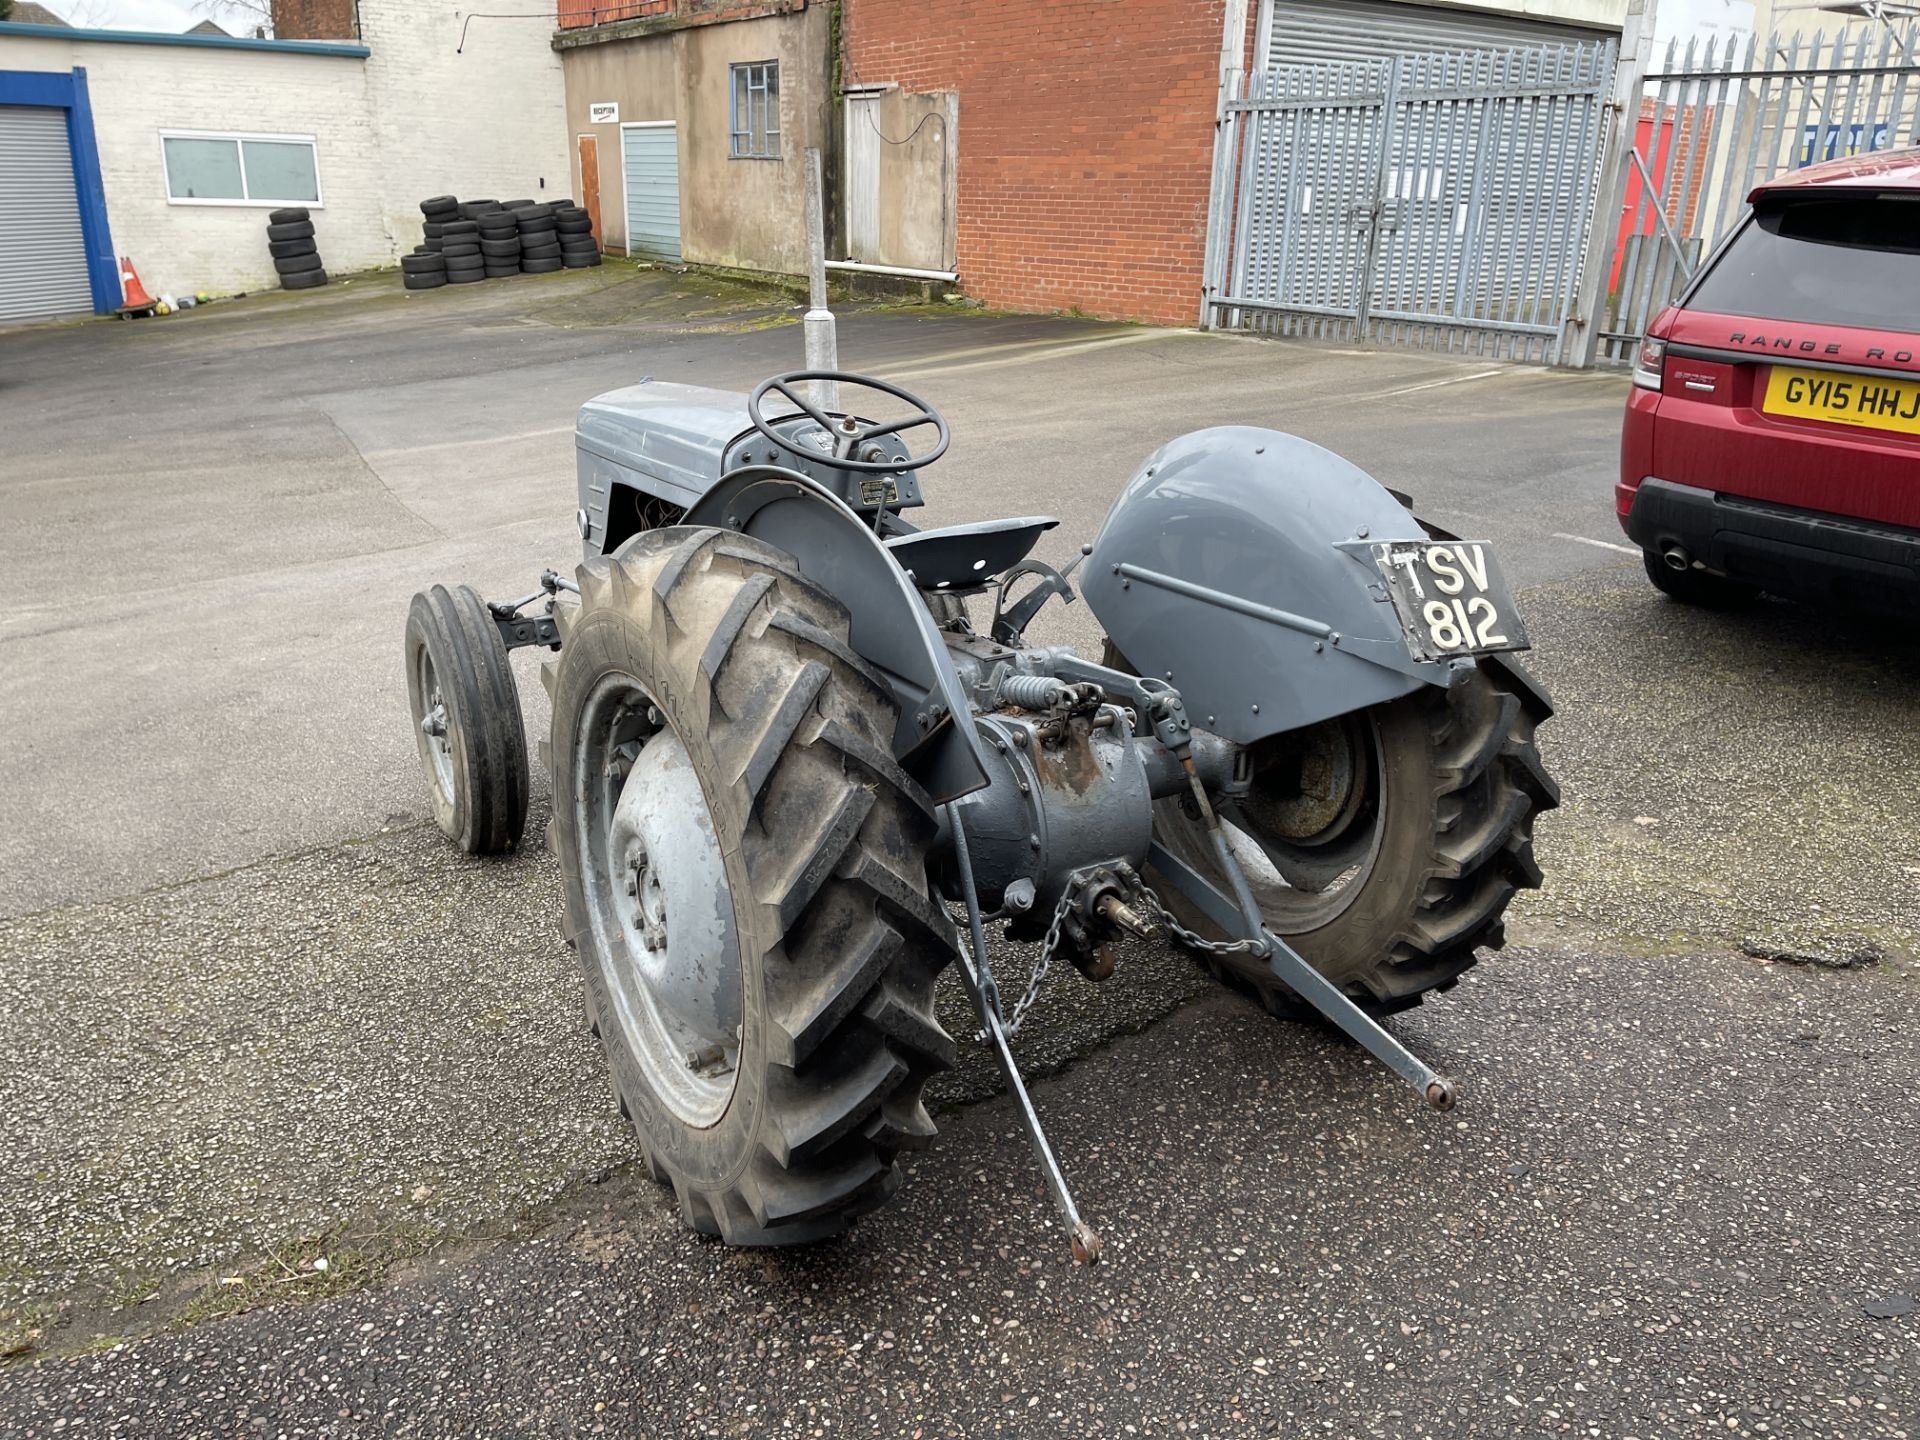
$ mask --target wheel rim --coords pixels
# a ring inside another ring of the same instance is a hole
[[[581,879],[589,926],[622,1037],[653,1091],[682,1123],[709,1128],[725,1114],[737,1077],[743,1018],[743,976],[731,892],[713,822],[686,746],[634,682],[616,675],[602,682],[584,706],[574,765],[574,793],[585,798],[579,810]]]
[[[1253,783],[1247,794],[1221,809],[1227,841],[1268,921],[1281,933],[1297,933],[1324,925],[1345,911],[1365,889],[1378,857],[1387,814],[1382,787],[1382,745],[1374,715],[1367,712],[1338,718],[1255,747]]]
[[[454,761],[452,751],[451,722],[429,649],[423,644],[417,652],[418,692],[420,699],[420,712],[415,716],[423,741],[422,749],[429,779],[445,804],[452,805],[454,793]]]

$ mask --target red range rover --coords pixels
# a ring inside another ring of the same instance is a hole
[[[1754,189],[1752,213],[1649,329],[1639,349],[1624,425],[1616,510],[1656,586],[1679,599],[1709,604],[1738,601],[1762,590],[1806,600],[1920,614],[1920,148],[1818,164]]]

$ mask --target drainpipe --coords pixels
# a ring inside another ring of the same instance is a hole
[[[825,268],[840,271],[957,283],[958,272],[904,267],[846,260],[825,262]]]

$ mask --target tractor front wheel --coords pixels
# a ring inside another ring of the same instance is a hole
[[[520,705],[507,651],[491,613],[472,588],[436,586],[413,596],[405,632],[405,661],[414,734],[436,824],[466,853],[477,855],[504,853],[518,846],[528,809],[529,770]]]
[[[607,1055],[614,1089],[654,1178],[672,1184],[686,1222],[741,1245],[791,1245],[835,1234],[894,1191],[898,1151],[927,1144],[935,1130],[921,1100],[926,1079],[952,1063],[954,1045],[933,1016],[934,979],[953,954],[954,928],[928,888],[927,857],[936,830],[929,797],[892,759],[896,704],[881,678],[848,646],[849,614],[777,549],[728,531],[678,527],[645,531],[579,568],[580,596],[557,607],[564,648],[545,670],[552,699],[553,844],[563,876],[567,937],[581,955],[590,1019]]]

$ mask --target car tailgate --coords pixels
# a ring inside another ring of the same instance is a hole
[[[1682,310],[1672,316],[1658,418],[1653,437],[1652,473],[1751,499],[1920,529],[1920,431],[1893,429],[1920,399],[1920,337],[1839,327],[1771,322]],[[1769,379],[1776,367],[1789,367],[1813,379],[1878,387],[1898,396],[1897,414],[1861,425],[1768,412]]]

